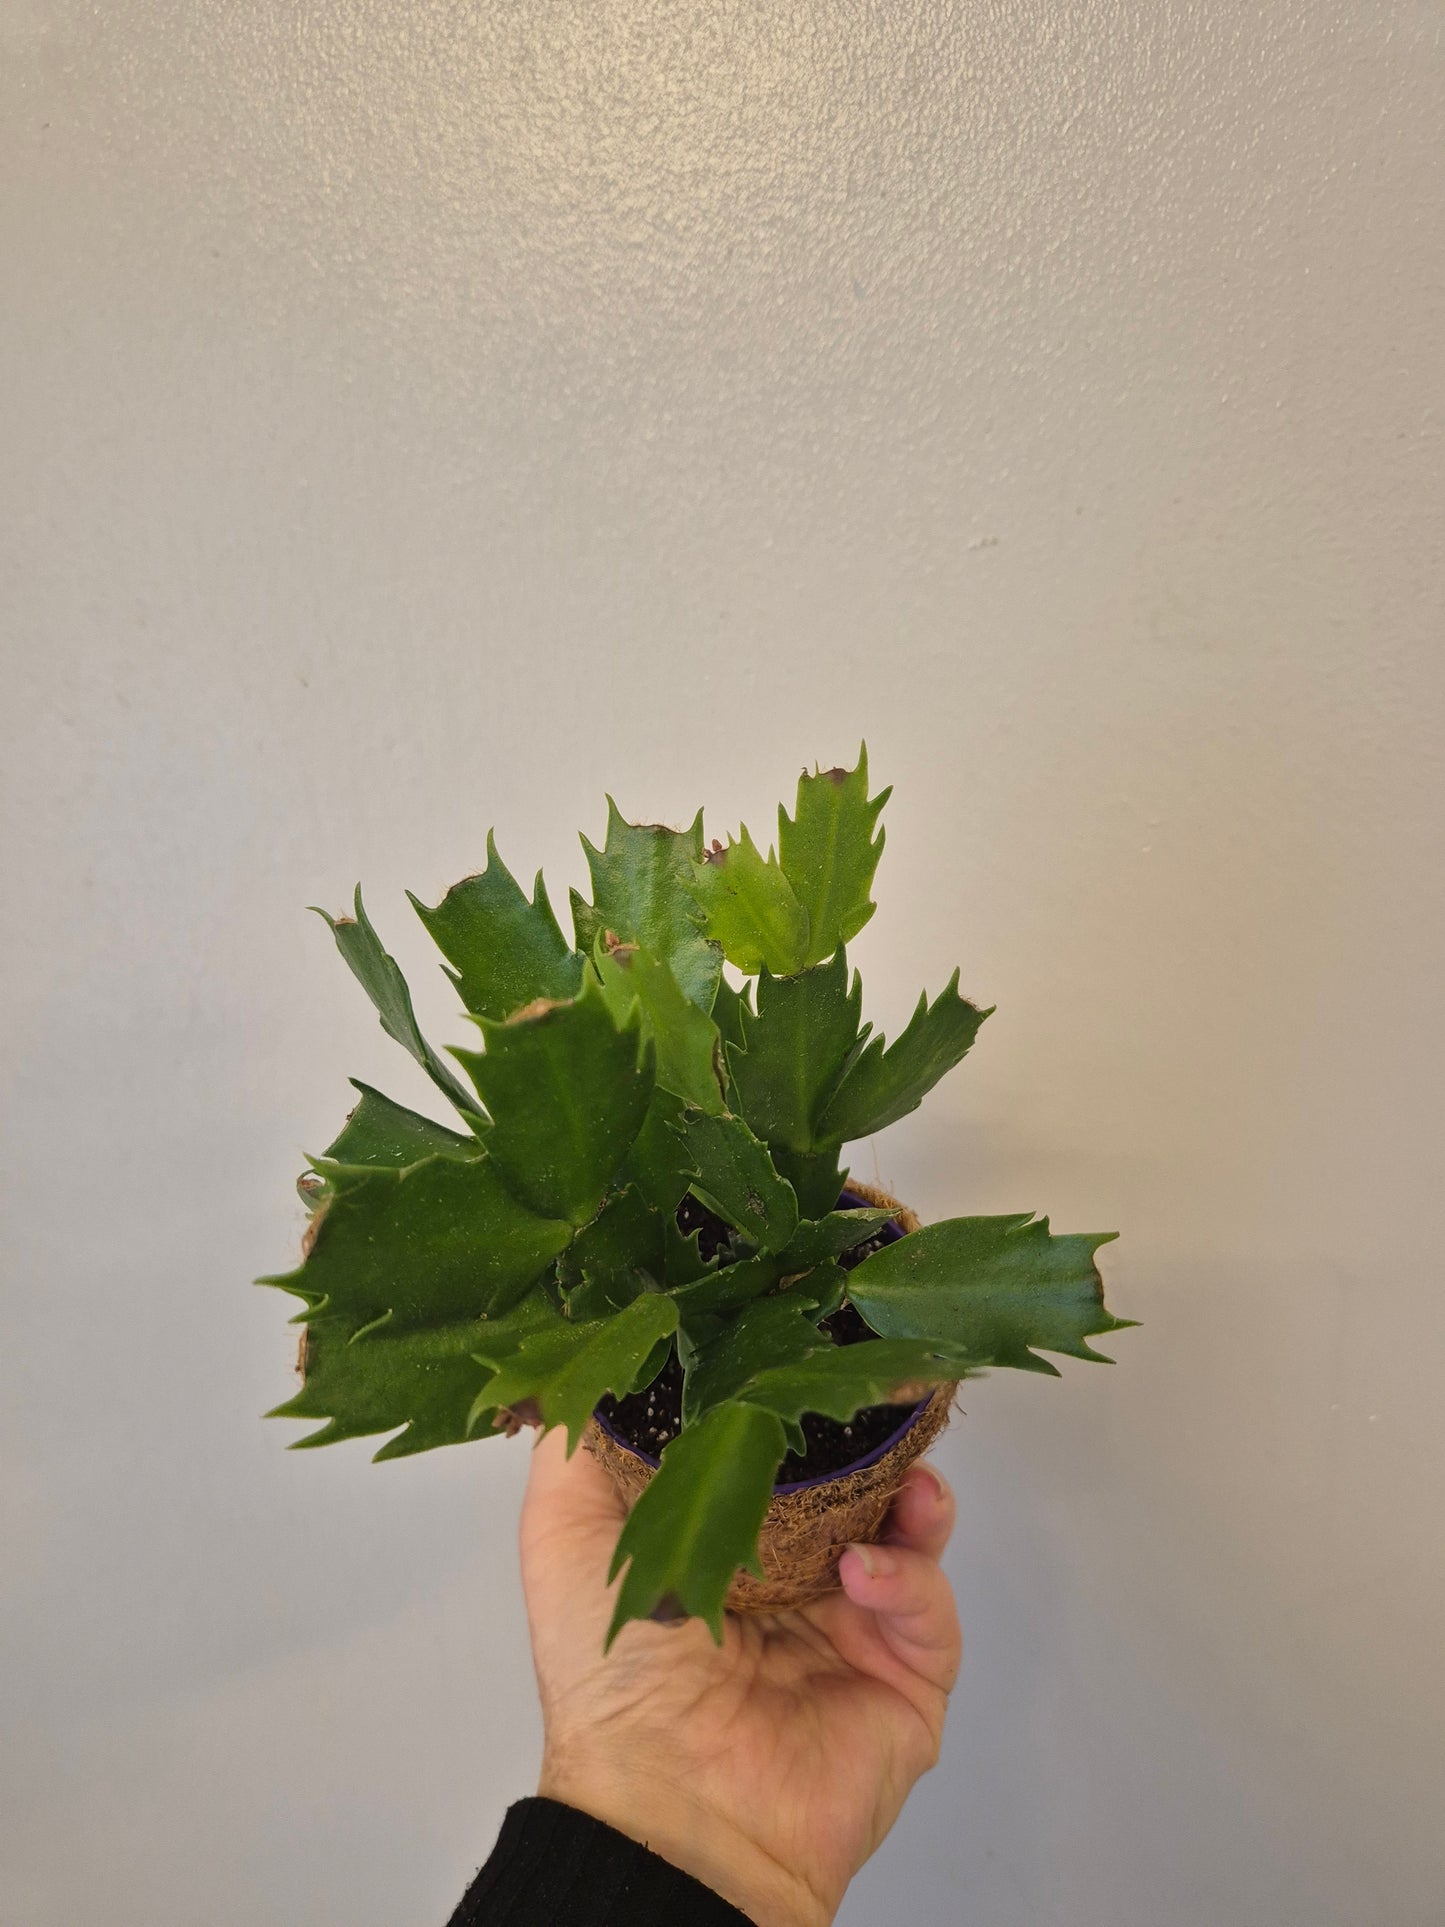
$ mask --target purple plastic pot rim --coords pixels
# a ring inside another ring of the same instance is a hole
[[[837,1481],[872,1466],[893,1449],[922,1417],[935,1394],[931,1393],[919,1402],[895,1431],[866,1455],[834,1471],[805,1480],[775,1484],[772,1489],[774,1497],[795,1493]],[[600,1429],[615,1443],[654,1470],[659,1467],[659,1459],[635,1446],[622,1437],[600,1410],[595,1410],[593,1416]]]

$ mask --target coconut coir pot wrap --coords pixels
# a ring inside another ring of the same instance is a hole
[[[727,1609],[740,1613],[776,1612],[803,1605],[838,1587],[837,1560],[846,1544],[877,1540],[891,1503],[910,1467],[946,1427],[957,1385],[938,1386],[880,1454],[831,1476],[789,1488],[776,1488],[761,1529],[759,1548],[764,1580],[739,1570],[727,1595]],[[629,1507],[653,1476],[654,1466],[599,1424],[594,1416],[583,1440]],[[920,1228],[916,1214],[888,1194],[850,1179],[848,1188],[870,1204],[888,1209],[906,1234]]]

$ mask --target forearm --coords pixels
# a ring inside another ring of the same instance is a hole
[[[820,1901],[796,1870],[783,1866],[729,1819],[695,1798],[684,1777],[648,1772],[637,1778],[615,1759],[596,1769],[579,1758],[545,1754],[538,1794],[592,1816],[686,1874],[730,1904],[729,1919],[743,1918],[759,1927],[828,1927],[835,1910]]]
[[[493,1852],[452,1917],[449,1927],[612,1927],[676,1927],[684,1920],[692,1927],[751,1927],[748,1917],[674,1863],[588,1813],[545,1797],[523,1800],[509,1808]]]

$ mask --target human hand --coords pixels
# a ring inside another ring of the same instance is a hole
[[[696,1618],[672,1625],[630,1621],[603,1655],[612,1606],[606,1575],[625,1509],[606,1475],[584,1448],[568,1460],[560,1427],[535,1443],[521,1525],[522,1570],[546,1737],[538,1792],[599,1818],[700,1880],[764,1927],[821,1927],[833,1919],[850,1879],[888,1833],[914,1781],[938,1759],[947,1700],[959,1669],[961,1640],[951,1589],[937,1562],[953,1525],[953,1497],[933,1468],[916,1463],[895,1499],[882,1545],[846,1551],[840,1565],[841,1589],[806,1607],[774,1615],[727,1616],[720,1648]]]

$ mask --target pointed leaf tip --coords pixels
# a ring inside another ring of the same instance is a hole
[[[626,1568],[607,1638],[608,1646],[629,1620],[649,1617],[662,1601],[673,1595],[685,1612],[702,1618],[720,1643],[726,1594],[736,1569],[756,1561],[759,1530],[771,1496],[773,1476],[787,1446],[783,1424],[776,1416],[759,1408],[726,1402],[713,1408],[665,1447],[659,1469],[636,1502],[622,1530],[612,1564],[612,1576]]]
[[[500,857],[492,830],[487,837],[487,868],[456,883],[433,909],[412,898],[418,915],[453,968],[453,977],[469,1015],[500,1019],[539,998],[569,999],[577,994],[583,974],[583,960],[567,943],[554,916],[539,869],[530,901]]]
[[[866,1137],[913,1111],[935,1084],[967,1054],[988,1014],[958,994],[958,970],[931,1006],[923,993],[908,1024],[890,1046],[883,1037],[875,1037],[851,1058],[818,1119],[818,1134],[822,1139],[842,1143]]]
[[[726,847],[716,840],[694,866],[694,892],[704,915],[705,934],[719,944],[728,960],[749,975],[766,969],[775,975],[789,975],[804,968],[809,946],[809,915],[771,848],[764,859],[745,824],[735,840],[730,834]]]
[[[610,797],[606,844],[600,851],[583,838],[594,895],[590,904],[575,890],[571,899],[578,949],[592,955],[599,935],[609,930],[623,941],[636,943],[669,965],[684,995],[706,1012],[711,1011],[722,962],[721,949],[702,932],[703,917],[693,892],[693,864],[702,854],[702,813],[683,832],[658,824],[630,824],[624,820]]]
[[[818,1136],[818,1117],[860,1039],[861,987],[855,972],[850,983],[845,950],[840,945],[827,961],[785,978],[763,972],[758,980],[756,1012],[744,1007],[737,1012],[744,1048],[728,1047],[728,1065],[732,1080],[732,1106],[771,1147],[776,1162],[780,1151],[807,1153],[825,1147],[830,1140]],[[836,1189],[820,1203],[824,1212],[837,1203]],[[813,1216],[811,1192],[803,1207]]]
[[[619,1025],[594,974],[588,973],[577,997],[524,1022],[479,1019],[487,1043],[485,1053],[457,1050],[494,1120],[487,1139],[489,1153],[519,1198],[541,1214],[580,1226],[590,1220],[643,1124],[655,1084],[653,1053],[638,1021]]]
[[[669,964],[636,944],[619,942],[611,932],[601,933],[592,957],[603,997],[619,1025],[636,1022],[655,1050],[657,1083],[661,1089],[705,1111],[720,1112],[725,1108],[720,1074],[722,1040],[712,1017],[685,996]]]
[[[475,1357],[496,1370],[483,1386],[472,1409],[472,1422],[486,1406],[518,1411],[534,1409],[543,1427],[562,1426],[567,1430],[569,1458],[580,1442],[592,1412],[607,1392],[624,1397],[657,1346],[677,1329],[677,1303],[665,1293],[643,1292],[613,1315],[575,1324],[555,1310],[545,1322],[530,1320],[518,1339],[500,1320],[479,1329]]]
[[[1093,1356],[1086,1339],[1119,1328],[1104,1304],[1102,1280],[1093,1259],[1097,1240],[1088,1234],[1051,1234],[1046,1220],[1023,1213],[1000,1216],[952,1219],[929,1225],[872,1254],[850,1274],[847,1294],[872,1329],[884,1337],[918,1337],[958,1345],[977,1362],[1059,1375],[1041,1352],[1086,1358]]]
[[[685,1151],[698,1189],[727,1222],[735,1226],[765,1252],[780,1251],[792,1237],[798,1222],[798,1201],[792,1186],[777,1172],[765,1143],[755,1136],[741,1117],[726,1113],[712,1115],[696,1110],[684,1111],[681,1127]]]
[[[805,771],[799,781],[793,818],[780,805],[778,849],[782,868],[808,914],[810,929],[806,963],[821,963],[865,925],[875,910],[869,891],[885,839],[876,822],[890,791],[886,789],[870,799],[865,746],[855,770]]]
[[[477,1107],[462,1084],[420,1032],[406,980],[394,958],[383,947],[366,914],[358,884],[355,898],[356,916],[354,920],[327,918],[340,954],[373,1003],[385,1033],[404,1046],[459,1111],[469,1120],[477,1116]]]

